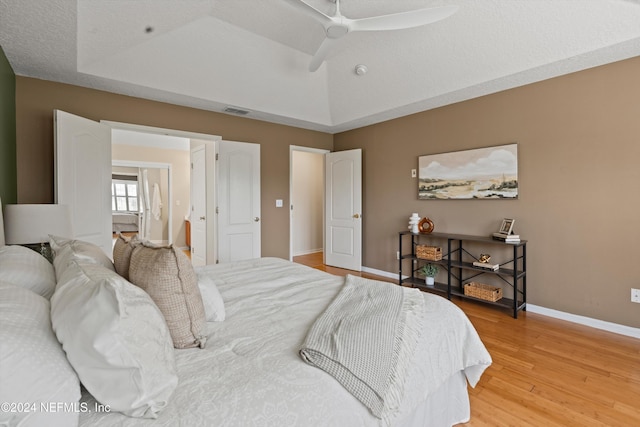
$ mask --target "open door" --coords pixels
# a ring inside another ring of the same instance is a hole
[[[327,153],[325,159],[325,253],[325,264],[341,268],[357,271],[361,271],[362,257],[362,170],[361,149]]]
[[[191,210],[190,214],[191,232],[190,240],[191,244],[191,258],[193,266],[202,266],[207,264],[207,217],[206,166],[205,145],[201,145],[191,150]]]
[[[112,255],[111,180],[111,128],[103,124],[58,110],[54,110],[54,133],[55,203],[69,205],[74,233],[71,237],[97,244],[110,258]]]
[[[220,263],[261,257],[261,229],[260,214],[261,210],[260,187],[260,144],[226,141],[220,141],[218,147],[218,195],[217,199],[218,203],[217,211],[218,215],[218,259]]]

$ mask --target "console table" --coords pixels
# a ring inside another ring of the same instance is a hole
[[[517,319],[518,311],[526,309],[526,239],[516,243],[506,243],[491,237],[441,233],[419,234],[404,231],[399,233],[399,285],[407,284],[425,291],[443,295],[449,299],[453,296],[472,300],[512,310],[513,317]],[[483,277],[493,277],[494,287],[496,282],[509,295],[494,302],[470,296],[464,294],[464,285]],[[446,282],[437,282],[432,286],[427,286],[424,279],[417,276],[418,270],[427,263],[436,264],[446,270]],[[416,254],[416,246],[421,244],[442,247],[442,259],[435,261],[419,258]],[[474,266],[473,262],[479,260],[480,251],[487,252],[497,251],[497,255],[492,255],[491,263],[500,264],[497,270]],[[411,249],[406,249],[409,244]]]

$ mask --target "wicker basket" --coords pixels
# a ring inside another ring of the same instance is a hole
[[[495,302],[502,298],[502,288],[480,283],[475,282],[471,282],[464,285],[464,295],[477,298],[488,301]]]
[[[422,245],[416,245],[416,256],[421,259],[432,261],[437,261],[442,260],[442,249],[439,247],[430,246]]]

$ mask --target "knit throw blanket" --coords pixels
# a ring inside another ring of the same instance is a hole
[[[304,361],[325,371],[331,375],[370,410],[376,418],[385,419],[398,410],[403,394],[406,373],[411,364],[413,355],[422,330],[424,303],[420,290],[403,287],[389,283],[348,275],[345,280],[345,285],[323,314],[319,316],[311,328],[299,353]]]

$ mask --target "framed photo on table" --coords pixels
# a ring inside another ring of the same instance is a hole
[[[499,232],[501,234],[509,235],[512,234],[515,221],[516,220],[512,219],[505,218],[502,222]]]

